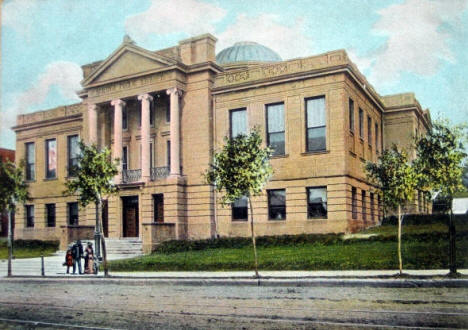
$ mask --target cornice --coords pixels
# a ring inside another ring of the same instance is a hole
[[[30,123],[14,126],[10,128],[16,132],[22,131],[26,129],[32,129],[50,126],[51,125],[56,125],[77,121],[82,121],[82,113],[72,115],[64,117],[64,116]]]

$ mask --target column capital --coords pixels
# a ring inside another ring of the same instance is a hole
[[[148,101],[152,101],[154,98],[150,94],[146,93],[147,94],[142,94],[137,97],[139,101],[144,101],[142,100]]]
[[[97,105],[94,103],[88,103],[87,106],[88,106],[88,110],[95,110],[97,109]]]
[[[115,99],[117,100],[113,100],[111,101],[111,105],[115,107],[116,106],[125,106],[126,104],[123,100],[119,99]]]
[[[176,87],[172,87],[174,88],[170,88],[166,90],[167,95],[171,95],[174,94],[180,97],[181,95],[182,97],[183,92],[182,90]]]

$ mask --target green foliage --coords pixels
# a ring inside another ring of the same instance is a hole
[[[113,177],[118,173],[117,166],[119,161],[112,161],[111,152],[107,147],[99,151],[95,145],[89,146],[80,141],[80,147],[81,153],[79,159],[79,164],[77,172],[76,170],[77,177],[66,182],[66,188],[65,194],[73,194],[78,193],[78,201],[83,206],[87,206],[90,202],[98,203],[104,195],[115,193],[116,188],[112,181]]]
[[[223,148],[220,152],[215,153],[213,162],[205,174],[205,178],[208,183],[214,185],[216,190],[225,192],[222,198],[222,204],[228,204],[243,196],[251,197],[260,194],[272,174],[272,168],[269,162],[271,154],[270,148],[261,148],[262,140],[258,132],[255,128],[252,133],[248,135],[241,134],[236,137],[231,139],[225,137],[225,144]]]
[[[47,256],[51,255],[57,251],[59,247],[59,241],[51,241],[29,240],[15,240],[14,243],[15,247],[14,252],[14,258],[29,258],[38,257],[42,255]],[[0,241],[0,259],[6,259],[8,256],[7,242],[6,241]]]
[[[403,225],[417,225],[438,224],[442,224],[445,226],[447,226],[449,222],[449,218],[448,214],[440,213],[436,214],[409,214],[404,217]],[[457,227],[462,226],[466,223],[468,226],[468,215],[453,215],[453,220]],[[398,220],[396,216],[387,216],[382,221],[382,226],[391,225],[389,226],[397,225]]]
[[[454,194],[465,189],[462,182],[464,167],[463,162],[466,155],[463,144],[467,139],[467,128],[465,125],[451,126],[449,122],[443,120],[439,120],[434,123],[432,128],[423,136],[416,141],[416,146],[417,158],[414,163],[415,169],[418,174],[419,185],[425,190],[439,191],[442,196],[446,196],[451,200]]]
[[[404,150],[399,151],[395,144],[389,149],[384,150],[377,163],[368,162],[365,167],[368,178],[381,189],[383,204],[386,209],[395,209],[398,205],[403,205],[414,199],[414,192],[417,186],[417,177],[411,165],[409,164],[407,155]]]
[[[7,210],[14,211],[16,208],[16,203],[22,203],[29,199],[28,192],[28,187],[24,180],[23,176],[24,168],[24,164],[23,160],[17,168],[15,164],[9,161],[4,162],[0,161],[0,210]]]

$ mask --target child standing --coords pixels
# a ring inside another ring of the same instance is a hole
[[[67,266],[67,270],[66,273],[69,274],[69,270],[71,266],[72,267],[74,262],[72,252],[72,248],[73,247],[69,246],[66,252],[65,259],[64,267],[65,266]]]

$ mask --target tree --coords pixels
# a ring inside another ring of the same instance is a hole
[[[457,273],[456,264],[455,228],[452,216],[452,203],[454,194],[464,190],[462,179],[464,168],[463,162],[466,156],[463,144],[467,139],[466,125],[451,126],[449,122],[445,120],[438,120],[433,125],[426,135],[419,138],[416,142],[416,146],[417,158],[415,162],[415,166],[421,186],[427,190],[438,191],[440,196],[447,201],[449,208],[449,235],[450,239],[449,250],[449,259],[450,275],[454,275]]]
[[[12,276],[12,249],[13,245],[12,238],[12,222],[11,213],[16,210],[16,203],[23,203],[29,199],[28,191],[28,187],[24,180],[23,176],[24,168],[22,161],[18,167],[10,161],[3,162],[0,158],[0,214],[7,211],[8,217],[8,276]]]
[[[81,206],[85,207],[94,201],[96,214],[96,227],[95,231],[96,243],[96,251],[102,244],[104,275],[108,276],[106,247],[104,237],[102,233],[102,220],[101,213],[103,196],[115,193],[117,189],[112,180],[118,172],[117,168],[118,164],[118,160],[112,161],[111,156],[111,152],[107,147],[100,150],[94,145],[88,146],[80,141],[80,152],[78,169],[76,171],[76,178],[70,180],[65,183],[66,189],[65,194],[78,194],[78,200]]]
[[[416,176],[412,167],[409,163],[407,155],[404,150],[398,150],[397,146],[393,145],[390,149],[386,149],[379,158],[377,163],[368,162],[365,168],[369,179],[380,188],[383,204],[385,209],[390,210],[398,209],[398,255],[400,276],[402,273],[402,264],[401,243],[402,223],[403,217],[406,212],[406,207],[407,203],[413,200],[417,182]]]
[[[225,144],[222,150],[214,154],[213,162],[205,174],[206,181],[210,184],[214,184],[214,189],[220,192],[224,192],[221,199],[222,205],[228,205],[232,203],[243,196],[247,197],[250,209],[251,227],[251,234],[254,253],[255,267],[255,275],[259,278],[258,269],[258,260],[257,255],[252,202],[252,196],[260,195],[273,172],[269,160],[272,152],[270,148],[261,148],[262,140],[256,128],[248,135],[241,134],[231,139],[225,138]]]

